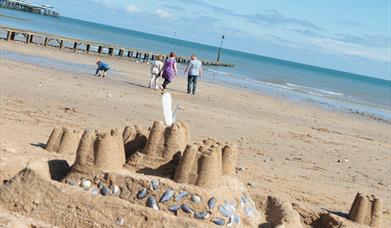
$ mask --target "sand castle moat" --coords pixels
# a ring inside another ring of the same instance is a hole
[[[97,223],[106,226],[168,227],[177,226],[197,227],[222,226],[253,227],[359,227],[359,224],[380,228],[382,207],[380,199],[357,195],[347,219],[328,213],[319,215],[309,224],[304,224],[303,219],[290,203],[271,196],[263,203],[264,208],[259,209],[244,186],[235,176],[235,172],[238,156],[237,145],[220,142],[212,138],[207,138],[200,142],[191,143],[189,126],[184,122],[178,122],[169,127],[157,120],[148,130],[138,126],[126,126],[124,130],[112,129],[107,131],[87,130],[83,132],[68,128],[54,128],[47,142],[46,149],[55,153],[75,154],[75,162],[69,167],[66,162],[61,162],[54,168],[49,166],[45,170],[35,169],[33,165],[23,170],[12,179],[1,187],[0,201],[13,211],[25,213],[53,224],[64,226],[71,221],[72,227],[89,227]],[[89,212],[89,219],[80,212],[90,209],[93,201],[99,201],[98,208]],[[58,205],[50,202],[56,198],[62,199],[71,198],[65,205]],[[53,180],[53,172],[63,173],[58,182]],[[42,198],[42,193],[49,196],[49,199]],[[105,211],[105,216],[101,215],[99,210]]]

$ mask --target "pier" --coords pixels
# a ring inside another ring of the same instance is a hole
[[[12,9],[29,12],[39,14],[51,16],[59,16],[59,13],[54,10],[53,7],[46,5],[37,5],[27,1],[19,0],[0,0],[0,7],[5,8]]]
[[[45,47],[55,47],[64,50],[70,50],[76,52],[82,52],[88,54],[105,55],[115,57],[127,58],[144,62],[147,62],[151,60],[156,60],[160,54],[165,60],[170,56],[162,54],[149,51],[141,50],[125,47],[116,46],[90,41],[81,40],[53,35],[44,33],[39,33],[25,30],[21,30],[7,27],[0,27],[0,39],[12,42],[15,41],[23,42],[27,44],[36,44]],[[220,62],[207,61],[203,60],[203,65],[230,67],[234,67],[234,65]],[[176,56],[176,62],[184,64],[190,62],[190,57]]]

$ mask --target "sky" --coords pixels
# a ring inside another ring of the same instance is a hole
[[[131,0],[39,0],[39,2],[52,5],[64,16],[170,37],[186,40],[215,46],[219,46],[221,37],[225,34],[224,48],[232,49],[297,62],[345,71],[391,80],[391,0],[295,0],[208,0],[145,0],[141,1]]]

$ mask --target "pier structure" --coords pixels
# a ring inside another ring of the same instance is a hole
[[[144,62],[155,60],[160,54],[165,60],[169,57],[168,55],[142,50],[124,47],[116,46],[90,41],[81,40],[53,35],[44,33],[40,33],[29,31],[0,26],[0,39],[8,41],[16,41],[23,42],[28,44],[32,43],[46,47],[56,47],[62,50],[70,50],[76,52],[82,52],[88,54],[106,55],[116,57],[128,58]],[[234,67],[234,65],[220,62],[207,61],[203,60],[203,65],[230,67]],[[176,56],[176,62],[184,64],[190,62],[190,57]]]
[[[28,1],[20,0],[0,0],[0,7],[5,8],[13,9],[23,11],[39,14],[51,16],[59,16],[59,13],[54,10],[54,8],[48,5],[40,5],[34,4]]]

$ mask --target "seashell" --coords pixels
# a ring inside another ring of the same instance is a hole
[[[99,191],[98,190],[97,188],[93,188],[92,190],[91,188],[91,194],[93,195],[97,195]]]
[[[174,191],[171,189],[167,189],[163,195],[162,196],[160,200],[160,202],[166,202],[170,200],[173,196],[174,195]]]
[[[182,210],[186,213],[192,213],[195,211],[186,204],[182,204],[181,207]]]
[[[120,188],[116,185],[112,185],[112,194],[119,194],[120,192]]]
[[[100,193],[104,196],[108,195],[110,193],[110,189],[105,186],[103,186],[100,191]]]
[[[227,227],[231,227],[232,226],[234,222],[233,215],[228,219]]]
[[[193,203],[199,203],[201,201],[201,197],[200,196],[195,194],[196,195],[192,195],[191,199]]]
[[[76,185],[76,182],[72,180],[68,180],[67,182],[68,184],[73,186]]]
[[[99,181],[98,186],[99,190],[100,189],[104,187],[104,183],[101,181]]]
[[[234,220],[234,224],[240,224],[240,216],[236,214],[235,214],[233,218]]]
[[[232,216],[232,213],[226,208],[222,206],[218,206],[220,207],[218,208],[222,215],[229,218],[230,217]]]
[[[215,206],[216,203],[216,199],[217,198],[213,197],[209,199],[208,202],[208,206],[209,210],[213,210]]]
[[[151,183],[150,189],[153,190],[157,190],[159,187],[159,181],[155,179],[153,179],[152,178]]]
[[[212,220],[213,223],[217,225],[221,225],[221,226],[225,224],[225,220],[222,218],[216,218]]]
[[[91,186],[92,182],[86,179],[83,179],[80,184],[81,187],[85,188],[89,188]]]
[[[248,207],[244,207],[244,210],[247,216],[252,216],[253,215],[255,211],[254,212],[254,208]]]
[[[148,189],[144,188],[137,193],[137,198],[140,199],[144,199],[146,196],[147,194],[147,190]]]
[[[178,193],[175,198],[175,201],[179,201],[188,196],[190,194],[186,191],[182,191]]]
[[[146,206],[152,208],[156,210],[160,210],[157,202],[155,197],[153,196],[149,196],[147,199],[146,205],[148,205]]]
[[[198,219],[206,219],[210,217],[211,213],[212,212],[206,211],[201,211],[203,212],[198,212],[194,214],[194,217]]]
[[[168,210],[172,212],[176,212],[175,213],[182,207],[179,205],[173,205],[169,207],[168,206]]]

